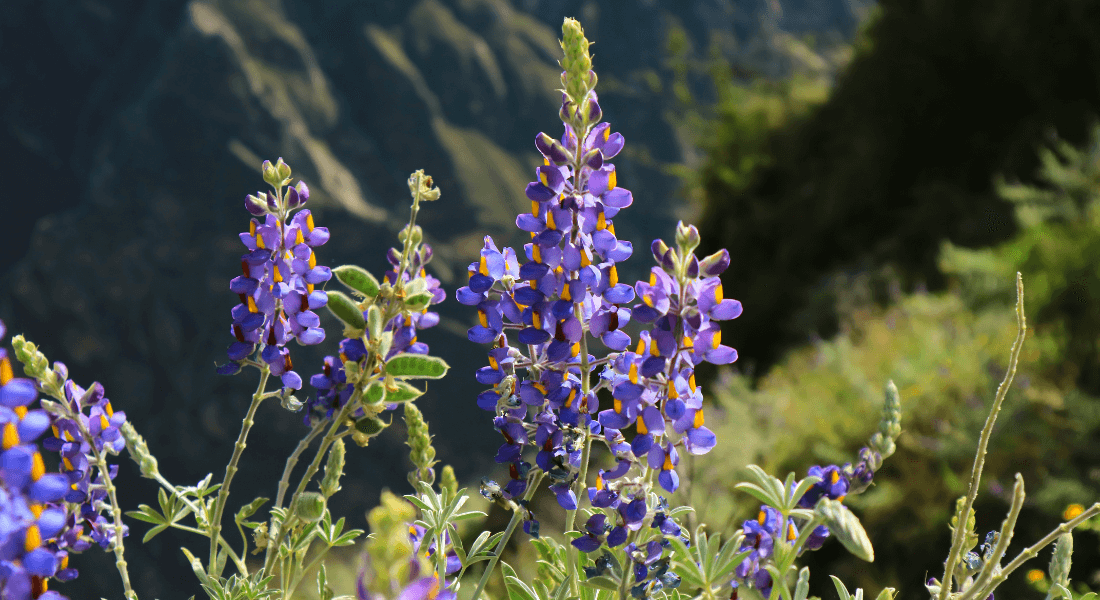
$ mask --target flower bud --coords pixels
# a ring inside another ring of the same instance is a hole
[[[694,254],[690,254],[687,261],[685,274],[687,278],[694,279],[699,276],[700,269],[698,260]]]
[[[450,465],[446,465],[441,469],[439,488],[440,486],[441,491],[445,491],[450,494],[451,497],[456,497],[459,489],[459,485],[452,466]]]
[[[565,123],[569,123],[573,122],[575,114],[575,104],[569,99],[568,95],[563,93],[563,100],[559,112],[559,119]],[[562,74],[562,82],[563,86],[566,85],[566,79],[564,71]]]
[[[1064,587],[1069,585],[1069,574],[1071,565],[1073,549],[1073,539],[1071,533],[1068,532],[1061,535],[1057,540],[1052,558],[1050,563],[1049,572],[1052,582],[1063,586]]]
[[[693,225],[685,225],[682,221],[677,224],[676,231],[676,243],[682,255],[686,256],[692,253],[698,246],[700,242],[700,235],[698,229]]]
[[[701,275],[705,277],[714,277],[719,275],[725,271],[730,265],[730,257],[729,253],[725,248],[713,254],[708,256],[700,261],[699,266]]]
[[[432,468],[435,463],[436,452],[431,442],[428,426],[421,412],[412,401],[404,404],[404,416],[408,432],[406,443],[410,449],[410,460],[416,468],[408,475],[411,482],[424,481],[430,485],[434,482],[435,474]]]
[[[549,160],[554,164],[558,166],[563,166],[573,161],[573,154],[566,149],[561,143],[544,132],[540,132],[536,137],[535,143],[538,150]]]
[[[602,110],[594,93],[589,98],[587,102],[587,110],[585,116],[587,123],[598,123],[602,118]]]
[[[291,174],[291,168],[283,160],[281,156],[275,165],[280,181],[284,181],[290,178]]]
[[[265,181],[273,186],[277,186],[280,181],[277,168],[272,164],[270,160],[265,160],[262,164],[261,170]]]
[[[303,202],[297,191],[294,187],[289,187],[286,192],[285,197],[285,203],[288,209],[293,209],[299,207]]]
[[[583,30],[579,22],[571,18],[564,18],[562,29],[563,38],[561,44],[564,56],[560,64],[565,72],[565,93],[576,103],[583,101],[590,90],[592,62],[589,50],[590,42],[585,38]]]
[[[131,456],[138,465],[142,476],[146,478],[154,479],[158,471],[158,464],[156,459],[150,452],[146,442],[129,421],[122,423],[120,430]]]
[[[598,149],[592,149],[584,155],[583,162],[589,167],[594,170],[598,170],[603,164],[603,157],[602,152]]]
[[[245,209],[251,214],[255,216],[261,216],[267,212],[267,200],[265,194],[260,193],[258,198],[256,195],[247,195],[245,202]]]
[[[294,504],[293,511],[296,517],[305,522],[310,523],[315,523],[319,521],[323,518],[326,507],[326,498],[321,494],[316,492],[306,491],[300,494]]]

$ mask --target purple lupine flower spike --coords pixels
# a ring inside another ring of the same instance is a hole
[[[303,379],[294,369],[286,343],[292,339],[303,345],[315,345],[324,340],[325,334],[316,311],[327,303],[327,295],[314,287],[330,280],[330,268],[318,264],[313,250],[329,241],[328,228],[316,227],[310,210],[298,210],[308,201],[309,191],[303,181],[281,193],[259,193],[246,199],[246,209],[257,218],[250,219],[249,230],[239,235],[248,252],[241,257],[242,275],[230,281],[230,290],[238,295],[240,303],[232,309],[231,333],[236,340],[228,349],[229,363],[218,368],[219,374],[235,374],[256,351],[273,375],[280,377],[283,388],[300,389]],[[264,173],[276,168],[265,160]]]

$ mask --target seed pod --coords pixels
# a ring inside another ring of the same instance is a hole
[[[330,312],[348,326],[352,328],[360,331],[364,329],[366,325],[362,312],[357,304],[349,297],[341,292],[335,291],[326,291],[328,299],[326,306]]]
[[[323,518],[326,507],[326,499],[321,493],[306,491],[299,496],[295,502],[293,511],[296,516],[303,521],[309,523],[315,523],[319,521]]]

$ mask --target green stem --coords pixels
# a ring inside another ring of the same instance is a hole
[[[66,400],[60,403],[69,418],[77,424],[82,436],[89,444],[93,450],[96,461],[96,467],[99,471],[107,492],[112,515],[115,538],[112,550],[116,558],[116,566],[123,584],[125,597],[129,600],[137,600],[138,596],[132,588],[124,555],[123,528],[123,514],[117,499],[117,492],[110,474],[105,451],[95,445],[93,436],[87,426],[85,420],[81,418],[79,405],[75,414]]]
[[[522,511],[527,510],[520,506],[513,507],[513,515],[503,535],[495,548],[493,556],[482,575],[477,587],[471,597],[471,600],[479,600],[481,592],[483,591],[502,554],[504,549],[522,518]],[[541,481],[544,475],[539,471],[534,477],[524,497],[525,502],[530,500]]]
[[[106,490],[109,498],[115,534],[113,549],[116,559],[116,565],[123,583],[125,597],[131,600],[137,600],[138,596],[132,588],[124,555],[122,512],[117,499],[116,488],[111,480],[104,450],[96,450],[97,466],[104,481]],[[81,423],[81,429],[86,428]],[[86,439],[92,439],[89,434]]]
[[[254,418],[258,408],[262,401],[267,382],[270,374],[270,369],[266,365],[262,368],[259,382],[244,420],[234,448],[234,452],[226,468],[226,472],[215,503],[214,514],[211,521],[210,550],[208,573],[213,577],[220,576],[221,569],[218,565],[217,556],[218,541],[221,533],[221,521],[229,494],[230,484],[238,469],[238,464],[245,448],[248,434],[254,423]]]
[[[297,499],[317,472],[328,449],[339,435],[337,431],[343,424],[351,410],[359,405],[360,393],[358,386],[356,391],[337,415],[333,418],[316,454],[300,481],[298,486],[290,501],[288,506],[293,507]],[[269,572],[273,564],[273,560],[278,551],[278,547],[283,531],[289,531],[296,522],[296,516],[290,512],[282,524],[278,527],[278,531],[272,530],[270,533],[265,561],[265,572]]]
[[[288,458],[281,478],[279,482],[277,496],[274,508],[281,508],[286,492],[289,487],[289,480],[293,470],[299,460],[301,455],[309,446],[312,442],[323,430],[325,425],[325,421],[319,421],[311,430],[308,435],[301,440],[294,451]]]
[[[188,498],[180,493],[176,488],[157,471],[153,473],[153,478],[164,488],[176,498],[184,503],[197,517],[200,509]],[[241,560],[239,555],[233,550],[228,542],[224,537],[219,537],[219,543],[226,551],[242,575],[247,576],[249,572],[245,563]],[[209,537],[209,532],[172,522],[171,527]]]
[[[967,532],[967,520],[976,498],[987,451],[993,428],[1007,392],[1013,381],[1022,344],[1026,334],[1026,320],[1024,312],[1024,304],[1022,275],[1017,273],[1016,285],[1017,289],[1017,298],[1016,309],[1018,333],[1011,349],[1008,369],[1003,380],[997,390],[993,405],[982,429],[977,452],[973,463],[967,495],[963,505],[957,513],[956,524],[952,537],[952,542],[947,560],[938,600],[946,600],[953,586],[954,571],[962,553],[962,548]]]
[[[319,551],[310,562],[302,570],[300,574],[291,584],[289,588],[292,597],[300,585],[306,574],[310,572],[327,554],[331,550],[333,546],[326,546],[324,549]]]

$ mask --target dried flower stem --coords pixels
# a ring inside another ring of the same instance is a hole
[[[1009,366],[1004,378],[997,390],[993,405],[981,432],[978,448],[972,468],[968,491],[965,501],[957,513],[957,525],[952,536],[952,543],[945,567],[944,575],[938,598],[945,600],[952,588],[955,568],[962,553],[966,530],[965,523],[976,498],[990,438],[997,417],[1016,372],[1019,355],[1027,331],[1024,304],[1022,274],[1018,272],[1016,280],[1017,296],[1016,310],[1018,332],[1010,353]]]
[[[1036,556],[1041,550],[1055,541],[1062,535],[1070,532],[1082,523],[1100,514],[1100,502],[1094,504],[1088,509],[1073,519],[1061,524],[1033,545],[1023,550],[1009,563],[991,578],[988,584],[976,593],[968,593],[959,600],[967,600],[987,597],[990,592],[1025,562]],[[978,587],[974,586],[973,590]]]
[[[999,569],[1000,562],[1007,550],[1013,534],[1015,525],[1025,499],[1024,483],[1021,475],[1017,472],[1013,493],[1012,503],[1008,514],[1002,525],[997,542],[992,553],[983,566],[981,571],[968,592],[972,590],[980,590],[986,588],[992,579],[996,570]]]

